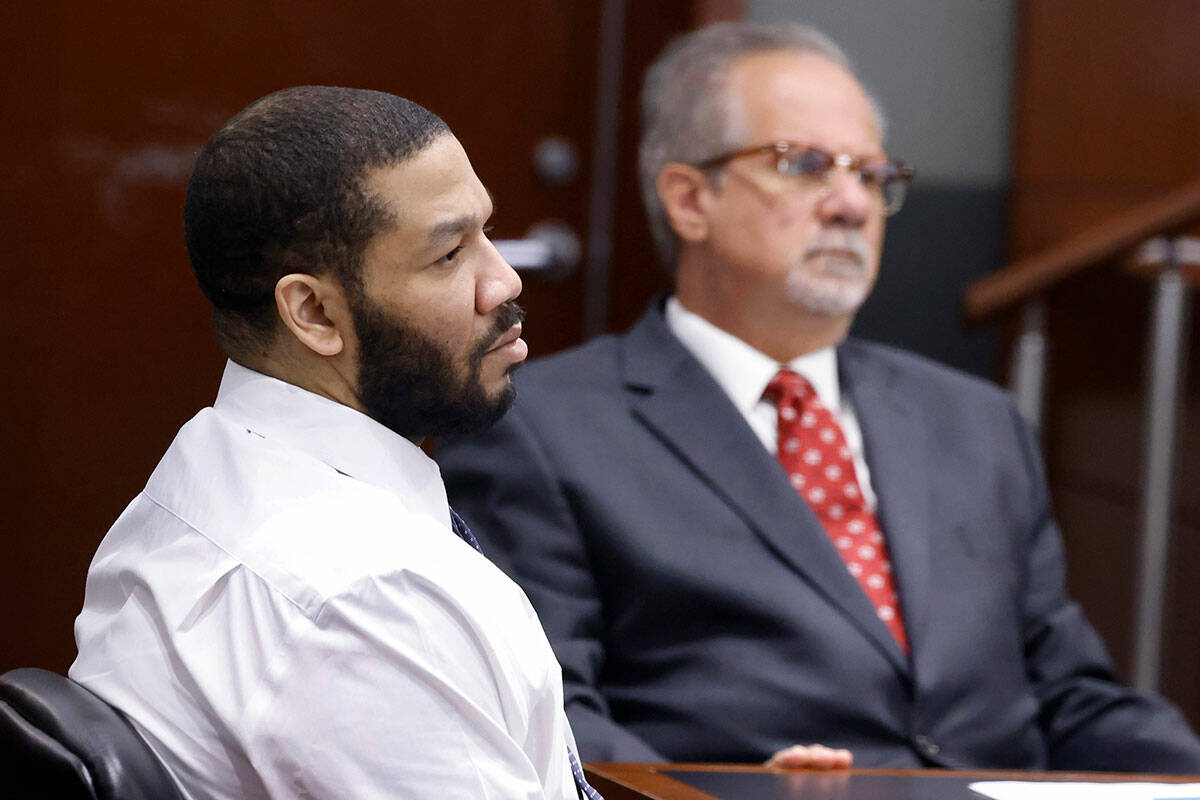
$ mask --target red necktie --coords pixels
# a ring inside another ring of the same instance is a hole
[[[764,396],[776,404],[778,427],[778,459],[786,471],[790,481],[818,518],[847,567],[869,598],[877,613],[906,653],[909,649],[885,540],[874,514],[867,507],[857,480],[851,455],[840,426],[806,379],[793,371],[781,369],[768,385]]]

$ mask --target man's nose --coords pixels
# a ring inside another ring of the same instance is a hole
[[[823,220],[830,224],[839,224],[852,227],[862,227],[873,213],[883,213],[877,207],[880,203],[870,187],[863,183],[858,172],[841,166],[834,168],[827,176],[819,209]]]
[[[484,260],[476,285],[476,308],[478,313],[486,315],[504,303],[515,299],[521,293],[522,285],[520,277],[489,240],[486,245],[486,251],[483,256]]]

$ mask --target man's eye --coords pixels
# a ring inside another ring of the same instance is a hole
[[[819,174],[828,170],[830,165],[831,160],[828,154],[821,151],[813,150],[809,150],[802,154],[799,160],[798,168],[801,172],[809,174]]]
[[[463,249],[463,245],[459,245],[438,260],[447,263],[452,262],[455,258]]]
[[[880,163],[863,165],[860,169],[860,179],[865,184],[873,186],[884,186],[893,181],[897,180],[899,176],[898,171],[892,163],[886,162]]]
[[[814,148],[807,148],[791,154],[788,158],[788,170],[791,174],[818,177],[823,175],[831,168],[833,161],[832,157],[824,151]]]

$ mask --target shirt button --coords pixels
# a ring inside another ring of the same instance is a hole
[[[918,750],[923,754],[928,757],[936,756],[941,752],[941,747],[927,735],[922,734],[916,736],[914,740]]]

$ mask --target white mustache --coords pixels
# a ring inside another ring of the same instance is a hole
[[[860,269],[868,263],[873,256],[873,251],[862,235],[854,231],[833,231],[822,234],[806,248],[803,254],[803,259],[807,260],[827,251],[837,251],[851,254]]]

